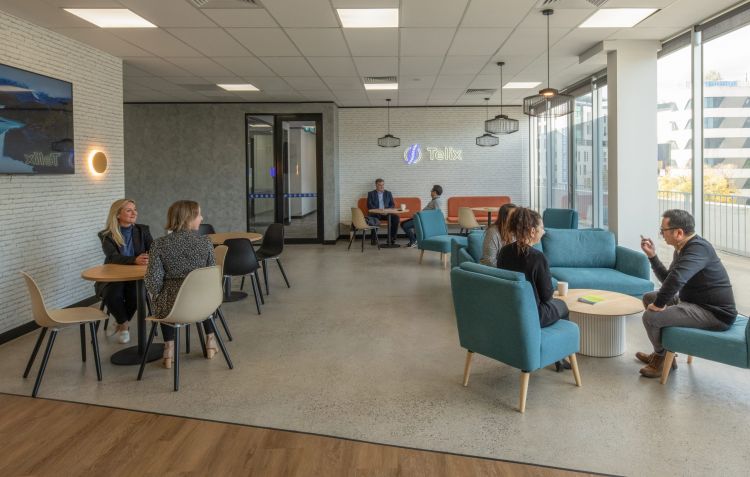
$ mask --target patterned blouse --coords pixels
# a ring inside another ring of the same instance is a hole
[[[165,318],[170,312],[182,283],[187,275],[195,269],[215,265],[214,249],[208,237],[198,235],[197,231],[176,231],[154,240],[149,252],[149,260],[145,280],[146,288],[153,298],[154,314],[157,318]]]

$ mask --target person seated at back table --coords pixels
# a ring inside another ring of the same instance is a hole
[[[480,263],[489,266],[496,267],[498,254],[501,248],[506,245],[513,242],[513,235],[509,228],[510,219],[517,206],[512,203],[508,203],[501,206],[498,213],[498,217],[496,223],[485,231],[483,243],[483,255],[480,260]]]
[[[195,269],[216,265],[213,245],[208,237],[199,235],[198,231],[202,218],[199,203],[188,200],[181,200],[172,204],[168,210],[166,229],[168,233],[154,241],[145,278],[145,286],[154,299],[154,317],[162,319],[168,316],[176,299],[181,286],[188,274]],[[175,332],[172,326],[161,324],[164,342],[163,367],[171,368],[175,350]],[[211,360],[218,350],[214,328],[210,320],[206,319],[203,323],[206,335],[206,358]]]
[[[106,228],[98,233],[105,256],[104,264],[141,265],[148,265],[148,254],[153,240],[148,226],[136,223],[137,215],[136,203],[130,199],[118,199],[111,205],[106,222]],[[101,297],[109,312],[117,322],[113,336],[119,343],[124,344],[130,342],[129,329],[129,322],[132,318],[137,308],[137,301],[136,282],[97,282],[95,288],[97,295]]]
[[[543,253],[532,246],[540,242],[545,232],[542,218],[537,212],[527,208],[520,207],[515,209],[510,219],[509,229],[515,238],[515,241],[502,247],[497,258],[497,267],[508,270],[523,273],[527,281],[531,283],[537,306],[540,323],[542,328],[552,325],[561,319],[569,320],[569,313],[566,303],[553,297],[554,291],[548,262]],[[570,370],[570,364],[564,360],[556,362],[556,368],[559,372],[563,367]]]
[[[374,209],[384,209],[395,208],[392,192],[385,190],[384,181],[381,177],[375,180],[375,190],[368,192],[367,201],[367,205],[368,211]],[[400,220],[398,215],[394,214],[368,214],[368,223],[371,225],[379,225],[379,219],[388,220],[390,223],[390,237],[388,237],[388,243],[394,244]],[[373,229],[371,237],[371,243],[375,245],[376,239],[377,229]]]
[[[642,238],[640,246],[649,259],[653,272],[662,283],[660,290],[643,295],[643,303],[646,308],[641,319],[654,349],[651,354],[636,352],[636,358],[648,365],[639,370],[644,377],[655,378],[661,376],[666,351],[661,343],[661,328],[673,326],[696,328],[724,332],[734,324],[737,314],[732,286],[728,274],[711,244],[695,233],[694,219],[686,210],[673,209],[663,212],[660,232],[666,243],[674,247],[675,251],[668,270],[657,257],[652,239]],[[676,369],[676,360],[671,367]]]
[[[441,197],[443,190],[440,185],[433,185],[433,186],[430,192],[431,200],[422,210],[441,210]],[[407,247],[416,247],[417,245],[414,219],[409,219],[400,224],[406,234],[409,240]]]

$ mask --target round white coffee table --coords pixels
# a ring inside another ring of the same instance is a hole
[[[628,295],[610,291],[587,289],[571,289],[565,297],[556,297],[565,301],[570,312],[570,320],[578,325],[580,330],[580,353],[587,356],[598,357],[612,357],[621,355],[625,352],[626,344],[625,340],[626,324],[626,318],[631,315],[641,313],[644,308],[641,300]],[[594,295],[604,299],[596,304],[581,303],[577,299],[587,295]]]

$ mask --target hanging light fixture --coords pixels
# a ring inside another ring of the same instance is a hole
[[[499,138],[489,133],[486,133],[476,138],[476,146],[489,147],[495,146],[499,144]],[[489,120],[489,98],[485,98],[486,104],[486,119]]]
[[[570,114],[573,110],[574,97],[561,93],[555,89],[550,87],[550,34],[549,17],[555,12],[551,9],[546,9],[541,12],[547,17],[547,88],[540,90],[538,94],[524,98],[523,109],[524,114],[537,117],[558,117]]]
[[[500,68],[500,114],[496,116],[493,119],[485,121],[485,130],[487,133],[500,134],[510,134],[519,131],[519,120],[511,119],[506,115],[503,114],[503,70],[504,62],[498,62],[497,64]]]
[[[400,146],[400,138],[394,136],[390,134],[390,122],[389,107],[391,99],[386,99],[387,105],[387,117],[388,131],[386,135],[382,137],[378,138],[377,142],[379,147],[396,147]]]

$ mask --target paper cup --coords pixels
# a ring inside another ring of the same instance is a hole
[[[400,203],[400,209],[403,210],[401,211],[406,210],[406,204],[402,203],[401,205]]]
[[[568,282],[560,281],[558,281],[557,289],[559,296],[563,297],[567,296],[568,290]]]

